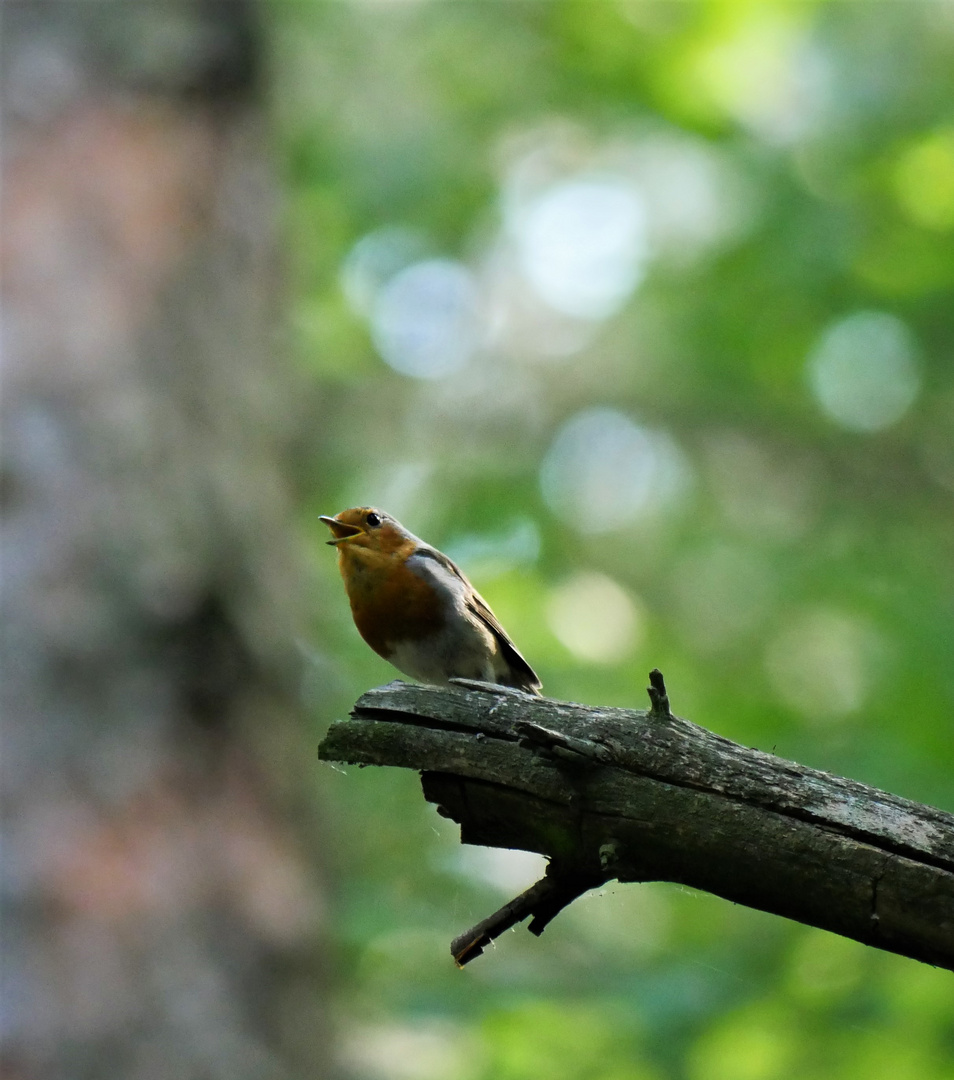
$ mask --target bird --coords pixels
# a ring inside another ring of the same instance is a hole
[[[320,519],[334,535],[327,543],[335,547],[355,625],[366,644],[405,675],[427,684],[448,685],[451,679],[460,678],[498,684],[538,696],[542,683],[489,607],[455,563],[447,556],[417,537],[386,512],[373,507],[354,507]]]

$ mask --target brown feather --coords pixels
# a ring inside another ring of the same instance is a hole
[[[516,685],[535,693],[542,684],[535,672],[516,647],[488,604],[476,590],[458,566],[447,556],[436,549],[428,547],[424,550],[419,549],[418,554],[432,558],[460,579],[467,587],[469,598],[467,604],[468,609],[482,621],[495,636],[508,663],[513,671]]]

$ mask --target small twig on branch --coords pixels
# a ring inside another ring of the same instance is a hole
[[[563,871],[555,861],[547,867],[546,876],[487,918],[454,939],[451,945],[451,952],[459,968],[483,953],[485,947],[511,927],[532,916],[528,929],[537,937],[560,911],[584,893],[605,883],[608,877]]]
[[[660,670],[655,668],[649,673],[650,685],[647,689],[651,704],[651,714],[661,719],[669,719],[672,715],[668,696],[663,676]]]
[[[514,728],[520,736],[520,745],[549,755],[556,759],[576,764],[592,761],[608,763],[611,759],[611,752],[607,747],[589,739],[570,736],[527,721],[515,723]]]

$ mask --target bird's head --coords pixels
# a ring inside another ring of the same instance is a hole
[[[328,545],[336,546],[341,554],[350,551],[356,553],[355,548],[371,553],[391,554],[417,541],[400,523],[383,511],[372,507],[357,507],[344,510],[333,517],[323,516],[319,518],[332,532],[333,538],[327,541]]]

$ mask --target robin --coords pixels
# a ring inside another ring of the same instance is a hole
[[[335,537],[326,542],[337,548],[339,565],[358,632],[373,649],[401,672],[421,682],[444,685],[452,678],[474,679],[513,687],[537,695],[542,684],[481,596],[451,559],[412,534],[390,515],[372,507],[345,509],[334,517],[320,516]]]

